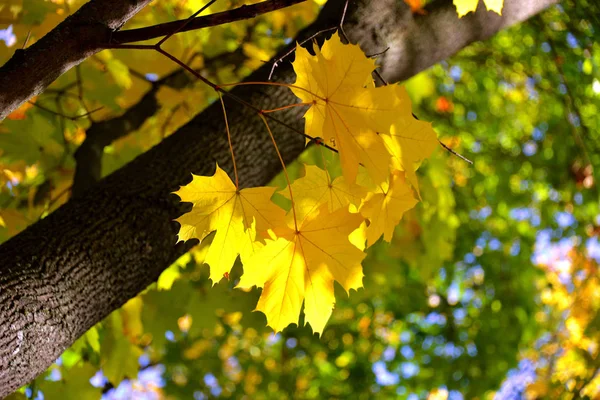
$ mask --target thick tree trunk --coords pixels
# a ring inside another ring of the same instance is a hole
[[[210,107],[161,143],[97,184],[87,192],[69,202],[47,217],[0,246],[0,398],[27,383],[46,368],[84,332],[157,279],[160,273],[194,243],[175,244],[177,225],[171,221],[181,214],[181,208],[172,192],[191,179],[190,172],[205,175],[213,173],[216,163],[230,171],[231,164],[221,109],[218,104]],[[479,8],[478,13],[459,20],[450,1],[433,3],[425,16],[412,16],[400,0],[365,0],[351,5],[345,29],[352,40],[360,43],[366,52],[373,53],[391,47],[382,60],[382,71],[389,80],[404,79],[455,53],[470,42],[487,38],[499,29],[530,17],[557,0],[506,0],[503,18]],[[280,169],[279,162],[262,123],[253,111],[226,100],[241,184],[245,186],[265,185]],[[235,90],[237,95],[266,109],[293,103],[297,100],[287,89],[270,86],[260,88],[245,86]],[[286,162],[293,160],[304,149],[304,138],[276,124],[271,124]],[[338,24],[343,0],[333,0],[328,3],[316,23],[301,36]],[[300,130],[303,126],[301,111],[278,114],[279,118]],[[276,70],[275,80],[294,81],[290,63],[285,63]],[[271,65],[266,65],[248,79],[255,81],[266,80]]]

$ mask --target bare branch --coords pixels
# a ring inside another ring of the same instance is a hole
[[[220,25],[241,20],[253,18],[260,15],[306,1],[307,0],[270,0],[251,5],[245,5],[238,8],[205,16],[197,17],[190,20],[180,20],[137,29],[125,30],[116,32],[112,35],[111,44],[122,44],[147,40],[164,36],[167,37],[173,34],[173,32],[183,32]]]

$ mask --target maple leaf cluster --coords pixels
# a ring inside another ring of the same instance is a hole
[[[290,324],[298,322],[303,304],[305,320],[315,332],[322,332],[334,308],[334,280],[347,291],[362,287],[364,251],[381,237],[388,242],[392,239],[394,229],[406,211],[414,207],[420,197],[416,170],[422,161],[431,155],[437,144],[437,136],[429,123],[418,120],[413,116],[411,103],[405,88],[399,85],[375,86],[372,75],[376,67],[374,60],[367,57],[357,45],[343,44],[337,33],[320,48],[315,43],[313,55],[298,45],[293,66],[298,79],[290,88],[308,109],[305,115],[305,134],[338,151],[342,169],[342,176],[332,178],[328,170],[305,164],[305,174],[279,193],[291,200],[291,209],[287,211],[270,201],[277,188],[259,187],[240,190],[218,165],[212,177],[194,176],[193,181],[176,192],[182,201],[193,203],[193,209],[176,220],[182,225],[178,235],[179,240],[197,239],[201,241],[216,231],[205,261],[210,267],[210,278],[216,283],[228,274],[239,254],[244,271],[237,286],[241,288],[261,287],[262,293],[256,309],[266,314],[268,325],[278,332]]]

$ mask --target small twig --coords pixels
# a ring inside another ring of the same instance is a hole
[[[81,65],[77,65],[75,69],[76,75],[76,84],[78,92],[77,96],[80,103],[86,112],[86,113],[89,117],[90,122],[94,122],[92,116],[91,118],[91,113],[86,104],[84,100],[83,83],[81,75]]]
[[[44,210],[38,219],[38,220],[41,219],[44,214],[44,213],[48,212],[55,203],[62,197],[66,194],[70,192],[72,188],[72,185],[70,185],[57,194],[54,198],[50,199],[44,208]]]
[[[390,47],[387,47],[387,48],[380,52],[374,53],[375,54],[366,55],[366,57],[371,58],[375,58],[380,56],[384,54],[388,51],[389,51]]]
[[[281,62],[290,55],[294,53],[296,49],[296,47],[294,47],[279,58],[273,62],[273,65],[270,72],[267,80],[270,81],[274,72],[275,69],[279,64]],[[324,33],[332,31],[338,29],[337,25],[336,27],[333,27],[321,30],[312,35],[308,38],[299,43],[300,46],[304,45],[304,44],[318,36]]]
[[[56,107],[60,115],[59,120],[60,127],[61,131],[61,135],[63,139],[64,151],[64,153],[68,153],[70,145],[66,135],[65,119],[64,114],[62,107],[61,101],[61,97],[57,96],[55,99]]]
[[[22,50],[25,49],[26,46],[30,38],[31,32],[31,30],[29,30],[27,34],[26,38],[21,48]]]
[[[339,25],[339,29],[344,38],[345,38],[349,44],[349,42],[348,38],[343,28],[343,26],[345,19],[346,14],[349,1],[350,0],[346,0],[344,6],[342,14]]]
[[[161,127],[161,139],[165,138],[167,132],[168,126],[171,122],[176,112],[180,109],[181,105],[181,103],[173,107],[173,109],[169,110],[169,114],[165,120]]]
[[[441,146],[452,154],[456,156],[466,162],[472,165],[473,165],[473,161],[470,160],[460,154],[456,152],[438,139],[438,141]]]
[[[32,105],[41,109],[42,110],[57,116],[61,117],[74,121],[81,118],[87,117],[93,113],[98,111],[102,109],[104,107],[99,107],[95,109],[80,115],[72,116],[65,115],[57,111],[50,109],[35,102],[29,101],[27,102]]]
[[[349,42],[348,38],[345,33],[342,26],[344,22],[348,6],[349,0],[346,0],[344,6],[340,20],[340,22],[337,26],[321,30],[312,35],[298,44],[301,46],[307,42],[324,33],[334,30],[339,30],[341,34],[347,42]],[[275,69],[279,64],[284,59],[296,51],[295,47],[273,62],[273,65],[269,74],[268,79],[270,82]]]

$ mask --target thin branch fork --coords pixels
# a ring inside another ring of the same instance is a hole
[[[307,0],[268,0],[263,2],[251,5],[244,5],[238,8],[195,18],[175,21],[142,28],[118,31],[112,34],[110,45],[131,43],[171,35],[175,32],[183,32],[200,29],[253,18],[266,13],[284,8],[306,1]]]

